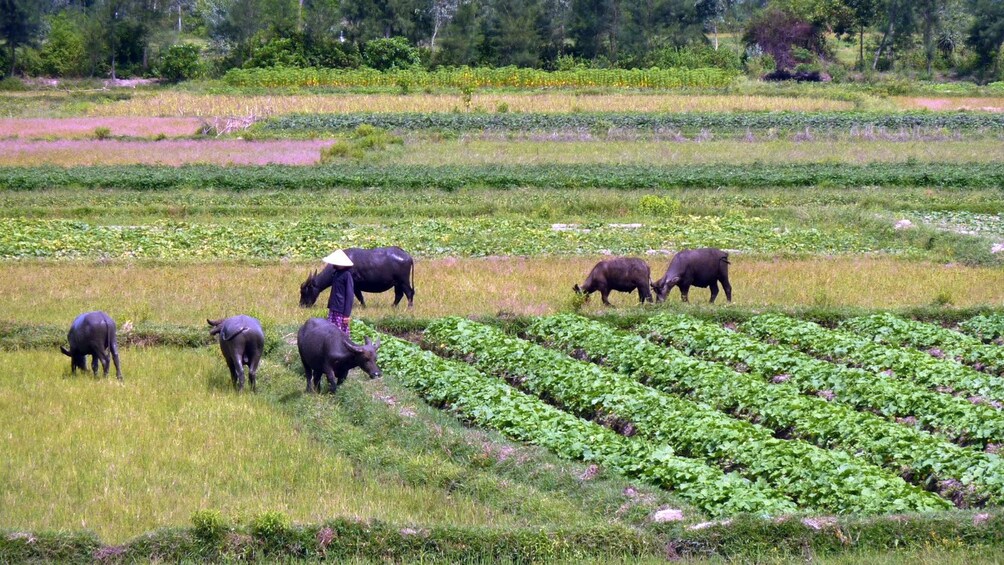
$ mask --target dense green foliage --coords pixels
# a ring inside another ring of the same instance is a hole
[[[1004,441],[1004,415],[993,407],[971,403],[965,399],[935,392],[915,383],[899,379],[877,378],[874,372],[835,364],[811,357],[792,348],[755,339],[746,334],[728,330],[718,324],[696,320],[690,317],[657,315],[643,323],[638,330],[656,340],[673,346],[689,354],[743,368],[763,380],[771,381],[777,386],[793,387],[805,394],[824,394],[832,397],[833,402],[845,404],[859,410],[867,410],[901,422],[913,421],[919,426],[964,444],[972,444],[982,448],[988,444]]]
[[[841,329],[871,338],[877,342],[893,346],[908,347],[925,350],[929,354],[938,358],[946,357],[971,366],[978,370],[1001,376],[1004,372],[1004,348],[994,344],[984,344],[979,339],[934,325],[900,318],[891,314],[878,314],[846,320],[840,325]]]
[[[805,396],[794,386],[775,386],[754,375],[739,373],[721,365],[699,360],[673,349],[661,347],[638,336],[613,330],[610,326],[573,316],[538,319],[527,331],[534,338],[568,352],[580,352],[620,373],[631,376],[655,388],[688,397],[740,418],[756,422],[788,437],[802,439],[823,448],[838,449],[879,466],[884,466],[917,484],[928,486],[934,484],[941,494],[961,505],[979,506],[991,498],[995,504],[1004,497],[1004,463],[999,458],[954,445],[928,434],[840,404],[830,403],[818,396]],[[969,488],[958,488],[959,482]]]
[[[920,351],[885,346],[858,334],[845,331],[830,331],[810,322],[803,322],[787,317],[774,314],[766,314],[753,318],[742,325],[742,329],[761,339],[774,339],[781,343],[863,368],[876,373],[885,373],[888,377],[908,380],[943,392],[980,396],[979,401],[987,403],[1004,401],[1004,381],[948,359],[939,359]]]
[[[773,490],[754,484],[693,459],[675,456],[671,447],[627,438],[605,427],[583,420],[552,407],[536,397],[519,392],[498,379],[484,375],[466,364],[445,360],[410,343],[388,336],[381,336],[357,323],[352,328],[361,336],[381,339],[380,366],[432,404],[444,407],[468,421],[500,431],[511,438],[544,446],[562,456],[596,462],[624,474],[637,477],[674,491],[698,507],[714,515],[730,515],[743,512],[774,515],[796,511],[792,503]]]
[[[774,112],[728,113],[588,113],[584,112],[543,114],[519,113],[443,113],[298,114],[273,117],[255,126],[265,131],[298,131],[317,132],[350,130],[364,124],[387,128],[406,130],[438,129],[448,131],[508,131],[581,129],[593,131],[599,128],[637,129],[648,131],[668,130],[697,131],[708,129],[715,133],[773,130],[785,131],[814,130],[824,132],[830,130],[854,130],[867,131],[869,127],[898,130],[918,128],[956,132],[962,130],[1004,131],[1004,114],[967,112],[943,113],[919,112]]]
[[[564,254],[577,255],[605,252],[619,254],[641,253],[666,246],[685,247],[701,243],[748,251],[783,253],[846,253],[879,249],[880,245],[849,230],[822,232],[809,228],[778,229],[769,219],[736,215],[730,217],[686,216],[669,223],[621,226],[616,224],[594,223],[555,229],[549,221],[486,218],[403,220],[366,224],[312,220],[294,221],[257,221],[252,225],[166,222],[129,226],[97,224],[70,220],[0,219],[0,259],[49,258],[146,258],[200,260],[303,259],[316,257],[317,251],[337,242],[343,246],[373,247],[399,244],[419,256],[463,256]]]
[[[236,191],[257,190],[292,190],[309,186],[315,189],[384,187],[397,189],[434,188],[449,190],[465,188],[605,188],[626,190],[676,188],[718,188],[887,187],[995,188],[1004,185],[1004,164],[878,163],[865,165],[831,164],[827,163],[783,165],[776,164],[655,166],[633,165],[563,165],[551,164],[533,165],[435,166],[344,164],[328,167],[272,166],[233,166],[194,165],[178,167],[147,165],[98,166],[66,168],[56,167],[0,167],[0,190],[37,190],[57,188],[122,189],[143,191],[188,188]]]
[[[897,477],[840,452],[826,451],[797,440],[786,441],[775,438],[766,428],[733,419],[703,404],[660,392],[630,379],[572,359],[557,352],[508,336],[499,330],[459,318],[443,318],[429,325],[424,338],[428,345],[465,359],[481,370],[503,376],[527,390],[550,399],[563,408],[579,415],[600,419],[630,435],[670,444],[681,454],[705,459],[710,463],[726,466],[753,480],[763,480],[794,499],[800,507],[812,511],[873,514],[894,511],[916,511],[942,509],[949,506],[946,501],[908,485]]]
[[[463,89],[513,87],[523,88],[576,87],[676,88],[693,87],[725,87],[733,82],[736,74],[713,68],[689,69],[681,68],[659,69],[578,69],[570,71],[549,71],[512,67],[447,68],[430,71],[422,69],[379,71],[373,69],[343,70],[311,68],[270,67],[272,68],[232,69],[223,78],[228,85],[238,87],[367,87],[396,86],[404,88],[459,88]]]

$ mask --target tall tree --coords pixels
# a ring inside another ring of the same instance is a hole
[[[610,55],[604,52],[604,46],[608,43],[615,24],[615,0],[571,0],[570,19],[568,26],[568,35],[573,43],[573,51],[577,56],[591,60],[602,54]]]
[[[461,3],[453,17],[443,29],[439,50],[434,53],[434,59],[437,64],[450,65],[473,65],[478,64],[484,38],[482,27],[480,3],[474,0]]]
[[[866,29],[873,24],[878,13],[879,9],[879,5],[878,0],[843,0],[850,13],[852,27],[848,30],[857,33],[859,46],[858,65],[859,70],[864,70],[864,37]]]
[[[30,43],[35,39],[41,24],[41,10],[42,4],[36,0],[0,0],[0,36],[5,42],[10,54],[10,75],[16,71],[16,47]]]
[[[1000,78],[1001,70],[1000,66],[1001,50],[1004,45],[1004,3],[1000,0],[972,0],[970,9],[975,17],[967,38],[966,42],[977,54],[980,72],[985,76],[989,74],[995,78]]]

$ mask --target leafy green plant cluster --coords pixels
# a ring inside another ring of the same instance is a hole
[[[283,67],[231,69],[222,79],[230,87],[393,87],[405,82],[417,88],[509,88],[599,87],[642,88],[726,87],[733,83],[738,73],[715,68],[621,69],[601,69],[579,68],[571,70],[553,71],[509,66],[496,68],[486,67],[443,68],[432,71],[416,68],[381,71],[367,68],[354,69],[302,68]],[[383,50],[379,62],[383,62]]]
[[[960,329],[967,334],[975,337],[984,342],[999,341],[1004,335],[1004,314],[993,314],[976,316],[960,324]]]
[[[704,459],[707,463],[729,468],[752,480],[764,481],[791,498],[803,509],[820,512],[876,514],[894,511],[920,511],[944,509],[951,506],[947,501],[908,484],[898,477],[846,454],[824,450],[798,440],[783,441],[763,427],[734,419],[703,404],[660,392],[631,379],[573,359],[558,352],[507,335],[500,330],[462,318],[444,318],[431,323],[424,336],[429,346],[469,361],[478,369],[503,376],[536,395],[548,398],[564,409],[584,417],[595,418],[623,431],[647,440],[671,445],[682,454]]]
[[[469,112],[387,113],[289,114],[273,117],[256,126],[266,131],[332,131],[351,130],[364,123],[391,129],[413,130],[442,129],[458,131],[487,130],[496,131],[561,130],[571,129],[592,130],[599,126],[620,129],[699,131],[703,129],[728,132],[762,131],[847,130],[853,128],[881,128],[894,130],[925,129],[1003,131],[1004,127],[1004,113],[954,112],[727,112],[713,113],[689,112],[663,113],[617,112],[525,113],[504,112],[494,113]]]
[[[418,188],[452,190],[464,188],[605,188],[623,190],[649,190],[671,188],[721,188],[882,187],[997,188],[1004,185],[1004,164],[944,163],[878,163],[863,165],[820,163],[787,165],[770,163],[735,165],[656,166],[627,164],[541,165],[381,165],[340,163],[334,167],[188,165],[180,167],[149,165],[90,166],[84,167],[0,167],[0,190],[43,190],[57,188],[115,188],[133,190],[167,190],[181,188],[212,189],[234,191],[259,190],[294,190],[309,186],[319,189],[384,187],[406,189]]]
[[[706,359],[743,367],[752,374],[781,386],[794,388],[804,394],[827,394],[834,402],[873,412],[890,419],[914,419],[919,426],[962,443],[984,448],[988,443],[1004,442],[1004,414],[989,406],[970,403],[966,399],[930,391],[926,387],[904,380],[877,377],[873,372],[822,361],[790,347],[757,340],[745,334],[726,329],[717,324],[684,316],[656,315],[636,329],[654,340],[671,345],[687,353]]]
[[[980,396],[985,401],[1004,401],[1004,381],[951,360],[939,359],[920,351],[887,346],[848,331],[828,330],[814,323],[775,314],[764,314],[750,319],[741,326],[743,330],[760,339],[771,339],[783,344],[790,345],[819,356],[825,356],[835,361],[858,366],[876,373],[888,372],[889,377],[907,380],[945,392]]]
[[[362,124],[355,129],[347,140],[340,141],[328,147],[321,150],[321,163],[328,163],[335,159],[342,158],[360,159],[369,151],[384,151],[391,145],[403,145],[403,139],[390,133],[386,130],[366,124]]]
[[[381,339],[380,362],[383,369],[431,403],[447,408],[462,418],[484,427],[495,429],[514,439],[540,445],[565,457],[596,462],[626,475],[637,477],[674,491],[709,514],[717,516],[746,512],[773,515],[794,512],[796,507],[777,492],[734,475],[725,473],[698,460],[676,456],[668,446],[655,446],[646,442],[625,437],[609,429],[559,410],[530,395],[525,394],[492,377],[487,376],[467,364],[443,359],[408,342],[377,333],[357,322],[353,327],[354,335]]]
[[[906,319],[886,313],[848,319],[839,325],[841,329],[871,338],[876,342],[898,347],[910,347],[924,350],[929,354],[936,357],[945,357],[969,365],[978,370],[1001,376],[1004,372],[1004,348],[997,345],[985,344],[979,339],[935,325]]]
[[[70,220],[9,218],[0,220],[0,259],[49,258],[148,258],[204,261],[224,259],[314,259],[319,251],[338,241],[338,245],[367,247],[399,245],[418,256],[579,255],[606,252],[617,254],[642,254],[652,249],[689,247],[701,244],[748,251],[779,253],[847,253],[882,249],[882,243],[864,238],[850,229],[822,231],[810,228],[773,229],[777,226],[771,219],[752,217],[682,216],[671,223],[659,222],[637,226],[595,222],[558,230],[548,222],[534,219],[476,218],[401,220],[367,224],[315,220],[295,221],[257,221],[253,225],[170,222],[160,221],[143,225],[104,225]]]
[[[667,196],[645,195],[640,198],[638,203],[640,211],[650,215],[664,217],[677,215],[680,211],[682,205],[680,201]]]
[[[897,473],[922,486],[944,479],[955,479],[947,484],[955,492],[957,481],[970,488],[955,502],[978,507],[988,500],[1001,500],[1004,495],[1004,461],[951,443],[925,432],[910,428],[843,404],[831,403],[818,396],[806,396],[793,386],[775,386],[754,375],[734,371],[722,365],[700,360],[674,349],[659,346],[639,336],[617,330],[607,325],[571,314],[538,319],[525,330],[533,338],[569,353],[579,352],[622,374],[629,376],[660,390],[688,397],[739,418],[756,422],[788,437],[804,440],[825,449],[837,449]]]

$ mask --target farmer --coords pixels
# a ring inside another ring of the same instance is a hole
[[[354,285],[351,270],[353,263],[343,250],[339,249],[322,259],[332,267],[324,269],[317,277],[314,284],[318,292],[330,286],[331,290],[328,305],[328,320],[348,335],[349,331],[354,297]]]

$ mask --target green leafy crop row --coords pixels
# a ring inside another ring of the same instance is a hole
[[[291,114],[273,117],[255,126],[265,131],[306,131],[311,132],[352,130],[363,124],[398,130],[499,131],[533,131],[618,129],[699,131],[706,128],[713,131],[778,130],[785,131],[806,130],[859,130],[863,132],[871,128],[899,130],[919,128],[926,129],[1004,131],[1004,114],[958,112],[954,113],[910,112],[893,113],[885,112],[759,112],[737,113],[647,113],[638,112],[506,113],[435,112],[431,113],[375,113],[310,114]]]
[[[867,186],[896,187],[992,188],[1004,187],[1004,163],[915,163],[905,162],[858,165],[823,163],[782,165],[767,163],[736,165],[659,166],[626,164],[458,165],[439,166],[340,164],[329,166],[240,166],[188,165],[180,167],[149,165],[90,166],[84,167],[0,167],[0,190],[41,190],[59,188],[95,188],[149,191],[184,188],[235,191],[346,188],[359,189],[381,187],[398,189],[431,188],[450,190],[465,188],[605,188],[622,190],[725,187],[748,188],[856,187]]]
[[[841,329],[871,338],[877,342],[893,346],[918,348],[935,357],[946,357],[971,366],[975,369],[1000,376],[1004,373],[1004,347],[984,343],[976,338],[932,324],[903,319],[888,313],[882,313],[845,320],[841,325]]]
[[[777,314],[764,314],[753,318],[743,324],[741,329],[760,339],[771,339],[835,361],[851,364],[879,374],[885,373],[888,377],[912,381],[931,388],[937,388],[939,392],[978,395],[978,401],[989,402],[1004,402],[1004,380],[982,373],[951,360],[938,359],[922,352],[883,345],[851,332],[825,329],[816,324]]]
[[[362,324],[353,325],[354,335],[381,339],[380,366],[432,404],[448,408],[462,418],[482,426],[495,429],[514,439],[543,446],[565,457],[597,462],[624,474],[644,479],[675,492],[712,515],[728,515],[745,512],[774,515],[795,512],[795,506],[776,492],[695,460],[676,456],[668,446],[655,447],[646,442],[621,436],[611,430],[561,411],[532,396],[527,395],[462,363],[446,360],[402,340],[378,334]]]
[[[742,367],[760,379],[773,381],[778,386],[791,387],[807,394],[825,393],[834,402],[845,404],[859,410],[871,411],[891,419],[914,419],[918,425],[963,443],[969,443],[982,447],[991,442],[1004,442],[1004,413],[989,406],[972,404],[965,399],[931,391],[920,385],[907,381],[882,377],[868,371],[825,362],[783,345],[769,344],[712,323],[688,317],[662,314],[652,317],[638,329],[654,339],[671,345],[689,354]]]
[[[479,67],[444,68],[432,71],[414,69],[383,72],[371,69],[343,70],[345,69],[273,67],[269,68],[231,69],[224,77],[224,83],[236,87],[397,87],[403,90],[414,88],[536,88],[583,87],[658,88],[707,87],[718,88],[731,85],[738,73],[715,68],[688,69],[684,68],[653,69],[578,69],[566,71],[547,71],[528,68],[506,67],[495,68]]]
[[[1004,462],[1000,458],[955,445],[926,433],[841,404],[831,403],[817,396],[806,396],[793,386],[773,386],[755,375],[734,371],[722,365],[700,360],[673,349],[659,346],[639,336],[616,330],[610,326],[573,315],[538,318],[526,331],[532,337],[567,352],[580,352],[610,368],[660,390],[685,396],[737,417],[753,421],[789,437],[801,439],[823,448],[837,449],[878,466],[883,466],[917,484],[931,487],[964,506],[981,505],[988,500],[1001,500],[1004,495]],[[967,487],[960,492],[959,483]]]
[[[967,334],[975,337],[985,342],[998,341],[1004,336],[1004,314],[996,314],[994,315],[983,315],[974,317],[960,324],[960,329]]]
[[[827,451],[798,440],[780,440],[764,427],[733,419],[704,405],[661,392],[591,364],[576,361],[556,351],[508,336],[498,329],[458,318],[445,318],[432,322],[424,335],[429,345],[469,361],[479,369],[505,377],[537,395],[551,399],[565,409],[583,416],[596,418],[654,442],[667,443],[682,454],[704,459],[708,462],[734,470],[752,480],[764,481],[790,497],[801,507],[811,511],[875,514],[902,511],[922,511],[944,509],[951,506],[947,501],[910,485],[894,475],[842,453]]]
[[[336,223],[321,221],[257,221],[253,223],[210,224],[169,222],[130,226],[94,224],[69,220],[0,219],[0,259],[45,258],[143,258],[198,260],[239,259],[310,259],[333,245],[370,247],[398,245],[419,256],[468,256],[557,254],[574,255],[603,253],[638,254],[654,249],[709,245],[746,251],[801,253],[843,253],[879,249],[878,244],[848,230],[819,231],[802,227],[779,231],[771,220],[756,217],[685,216],[663,223],[626,227],[604,223],[584,224],[573,229],[553,229],[550,222],[529,219],[461,218],[453,220],[390,221],[377,224]]]

